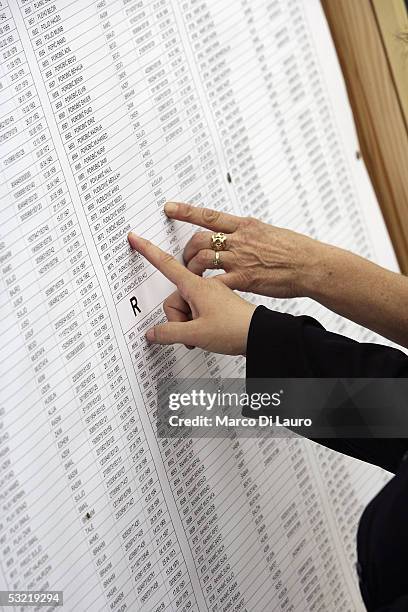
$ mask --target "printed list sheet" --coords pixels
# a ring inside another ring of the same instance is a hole
[[[164,376],[227,378],[245,376],[245,361],[176,346],[148,346],[143,333],[165,317],[160,304],[173,287],[127,244],[126,235],[132,229],[178,257],[194,228],[167,220],[162,210],[166,200],[178,200],[259,218],[337,244],[396,270],[396,261],[363,164],[356,156],[358,146],[341,76],[325,20],[317,0],[1,0],[0,7],[0,302],[1,324],[0,353],[0,585],[1,589],[64,590],[64,610],[201,611],[354,611],[363,609],[354,572],[356,526],[363,507],[390,475],[302,439],[156,439],[156,381]],[[277,301],[245,296],[253,301],[295,314],[309,313],[333,330],[367,341],[377,340],[372,334],[306,300]]]

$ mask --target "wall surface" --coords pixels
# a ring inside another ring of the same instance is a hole
[[[331,31],[345,79],[355,119],[362,153],[387,225],[401,269],[404,273],[408,275],[408,41],[404,41],[400,33],[408,32],[408,22],[403,0],[321,0]]]

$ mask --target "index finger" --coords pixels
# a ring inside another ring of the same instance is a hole
[[[147,240],[131,232],[128,235],[128,239],[131,246],[140,253],[155,267],[159,270],[172,282],[177,286],[182,282],[187,280],[193,282],[197,277],[175,259],[175,258]]]
[[[241,218],[232,214],[221,212],[206,208],[193,206],[185,203],[173,202],[167,202],[164,209],[167,216],[173,219],[184,221],[215,231],[231,233],[238,228]]]

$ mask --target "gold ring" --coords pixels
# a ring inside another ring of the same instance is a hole
[[[221,251],[226,249],[226,239],[227,239],[226,235],[222,232],[217,232],[212,234],[211,239],[211,248],[215,251]]]
[[[214,255],[213,264],[215,268],[217,268],[221,267],[222,263],[221,264],[221,259],[219,251],[215,251]]]

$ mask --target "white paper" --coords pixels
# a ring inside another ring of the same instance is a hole
[[[396,260],[362,162],[355,157],[358,145],[343,83],[324,16],[317,0],[194,1],[146,0],[10,0],[1,2],[0,41],[1,234],[0,455],[0,585],[1,589],[63,590],[65,610],[298,610],[363,610],[354,573],[355,531],[363,506],[389,478],[386,473],[303,440],[157,440],[154,432],[156,404],[155,383],[161,375],[222,377],[245,376],[245,361],[176,346],[148,347],[143,332],[165,316],[160,305],[173,286],[126,245],[130,228],[178,256],[194,228],[167,220],[162,212],[165,200],[178,200],[257,217],[345,247],[395,270]],[[295,314],[309,313],[328,327],[364,340],[382,340],[307,300],[270,300],[246,297]]]

